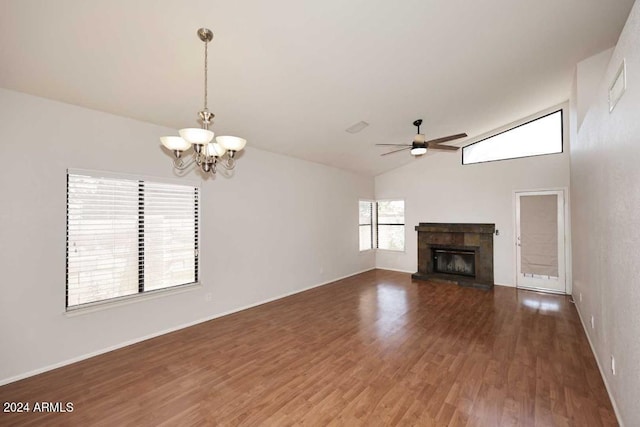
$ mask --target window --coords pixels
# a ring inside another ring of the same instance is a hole
[[[69,171],[67,175],[67,243],[66,308],[71,309],[94,303],[197,282],[198,278],[198,256],[199,188],[194,186],[152,182],[142,179],[117,177],[97,172]]]
[[[404,251],[405,247],[404,200],[386,200],[374,202],[361,200],[359,203],[359,233],[360,251],[372,249],[379,249],[399,251]]]
[[[405,247],[404,208],[404,200],[386,200],[377,202],[377,248],[388,250],[403,251]]]
[[[462,164],[469,164],[549,154],[559,153],[563,152],[563,112],[560,110],[541,117],[464,147],[462,151]]]
[[[359,233],[360,251],[373,249],[373,208],[374,202],[368,201],[359,201]]]

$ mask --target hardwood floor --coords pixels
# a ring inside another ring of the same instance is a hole
[[[440,283],[412,282],[409,274],[374,270],[319,288],[169,334],[5,386],[0,387],[0,402],[73,402],[73,413],[0,414],[0,425],[136,425],[308,425],[531,426],[596,426],[617,424],[607,393],[575,310],[568,297],[549,295],[498,287],[489,292]]]

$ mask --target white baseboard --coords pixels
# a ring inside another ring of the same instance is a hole
[[[517,286],[510,284],[504,284],[498,283],[494,283],[494,286],[498,286],[505,287],[515,288]]]
[[[413,274],[417,271],[413,270],[412,271],[406,270],[398,269],[382,267],[375,267],[375,269],[392,271],[406,273]]]
[[[251,304],[186,323],[170,328],[130,340],[108,347],[43,367],[33,370],[11,377],[0,380],[0,386],[1,386],[27,378],[68,365],[106,353],[153,338],[182,329],[248,309],[303,292],[360,274],[376,269],[373,267],[350,274],[313,285]]]
[[[620,413],[617,405],[612,393],[606,377],[601,363],[599,359],[594,345],[588,332],[588,330],[580,311],[578,304],[574,303],[575,307],[584,330],[586,336],[595,359],[608,394],[616,416],[618,423],[620,427],[624,427]]]

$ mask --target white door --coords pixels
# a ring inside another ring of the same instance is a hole
[[[565,266],[565,244],[564,191],[516,192],[516,231],[517,287],[557,293],[566,293]]]

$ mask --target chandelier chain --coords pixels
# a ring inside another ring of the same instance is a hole
[[[205,41],[205,58],[204,77],[204,81],[205,85],[204,90],[204,110],[207,111],[208,99],[208,42]]]

